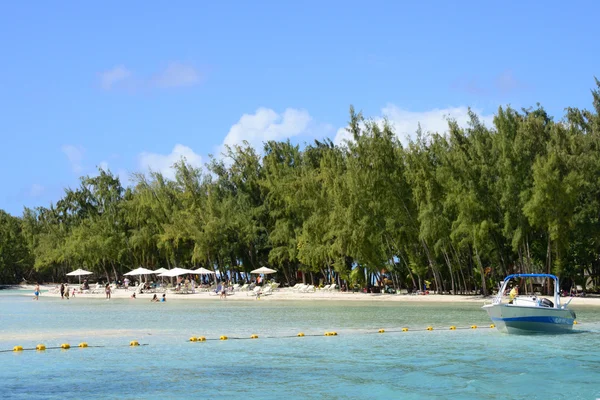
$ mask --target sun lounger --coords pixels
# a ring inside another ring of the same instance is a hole
[[[300,290],[300,292],[305,293],[312,293],[316,290],[314,285],[309,285],[304,288]]]
[[[296,292],[302,292],[309,286],[305,284],[300,284],[296,286],[292,289],[292,290]]]

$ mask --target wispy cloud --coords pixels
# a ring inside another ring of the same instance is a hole
[[[30,187],[29,194],[32,197],[38,197],[43,194],[44,190],[45,192],[45,187],[39,184],[34,184]]]
[[[111,69],[100,73],[100,81],[101,85],[104,90],[110,90],[114,88],[125,81],[131,78],[132,74],[131,71],[126,68],[122,65],[118,65]]]
[[[486,79],[471,76],[457,79],[450,85],[452,89],[462,92],[477,96],[494,96],[501,95],[528,88],[528,84],[517,78],[514,72],[510,68],[503,71]]]
[[[72,171],[77,174],[82,172],[83,168],[82,164],[84,153],[85,152],[84,148],[80,146],[68,145],[63,145],[62,148],[63,152],[67,157],[70,164]]]
[[[197,85],[201,79],[199,72],[192,66],[175,62],[169,64],[165,69],[155,76],[152,82],[153,85],[160,88],[171,88]]]
[[[518,79],[514,74],[512,70],[505,70],[496,77],[495,84],[496,88],[502,93],[507,93],[512,92],[516,90],[525,89],[529,86],[526,83]]]
[[[100,85],[103,90],[109,91],[113,90],[140,91],[152,89],[169,89],[173,88],[194,86],[200,83],[202,79],[202,75],[194,66],[177,62],[171,62],[165,68],[150,76],[139,76],[121,64],[111,69],[100,73]]]
[[[144,152],[138,156],[138,164],[140,169],[145,172],[152,171],[159,172],[169,179],[175,179],[175,170],[172,168],[174,164],[182,159],[185,159],[187,163],[194,167],[199,168],[202,166],[202,157],[194,152],[191,148],[177,143],[170,154],[163,154]]]

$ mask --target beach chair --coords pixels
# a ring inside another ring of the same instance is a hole
[[[91,290],[92,295],[93,294],[97,294],[105,292],[104,291],[104,289],[100,283],[96,283],[95,287]]]
[[[304,288],[300,290],[300,292],[305,293],[314,293],[316,290],[314,285],[309,285]]]
[[[296,285],[292,290],[296,292],[302,292],[309,286],[305,284],[298,284],[300,285]]]
[[[246,284],[244,284],[237,289],[237,291],[248,291],[248,289],[249,285],[245,283]]]
[[[330,285],[326,285],[320,290],[325,291],[329,291]]]
[[[262,289],[260,286],[256,286],[252,291],[248,291],[247,294],[247,296],[257,296],[261,293]]]
[[[279,290],[280,283],[275,282],[271,284],[271,287],[272,291]]]
[[[335,292],[337,287],[337,285],[335,284],[331,284],[328,290],[330,292]]]
[[[144,287],[144,283],[142,283],[138,284],[135,288],[134,292],[137,296],[137,294],[141,294]]]

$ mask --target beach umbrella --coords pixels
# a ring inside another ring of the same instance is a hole
[[[216,282],[216,274],[215,272],[202,267],[199,268],[195,270],[194,269],[194,273],[201,275],[215,275],[215,284]]]
[[[136,269],[135,269],[124,274],[125,275],[145,275],[154,274],[157,272],[141,267]]]
[[[79,283],[81,283],[81,276],[84,275],[89,275],[93,274],[93,272],[87,271],[80,268],[78,268],[78,269],[66,274],[68,276],[78,276],[79,278]]]
[[[251,271],[251,273],[256,274],[262,274],[266,275],[274,273],[278,272],[277,271],[266,267],[261,267],[257,269]]]
[[[195,273],[193,270],[185,269],[177,267],[162,273],[157,276],[164,277],[173,277],[181,275],[189,274],[193,274]]]
[[[251,271],[251,273],[258,274],[266,274],[264,275],[275,273],[278,271],[265,267],[262,267]]]
[[[160,268],[154,271],[155,274],[159,274],[169,271],[169,270],[164,268]]]
[[[204,275],[215,274],[215,272],[202,267],[199,268],[193,271],[195,273],[200,275]]]
[[[139,278],[140,282],[142,281],[141,275],[146,275],[155,274],[155,271],[150,270],[142,267],[138,267],[140,268],[135,269],[124,274],[124,276],[128,276],[137,275],[141,278]]]

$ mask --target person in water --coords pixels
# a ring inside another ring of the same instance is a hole
[[[39,300],[39,296],[40,292],[39,284],[36,284],[34,291],[34,296],[33,300]]]
[[[155,295],[154,293],[153,299],[152,297],[151,302],[159,302],[159,300],[156,293]]]
[[[161,300],[159,301],[163,302],[166,302],[166,294],[163,294]]]

